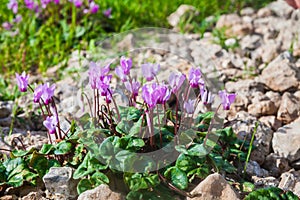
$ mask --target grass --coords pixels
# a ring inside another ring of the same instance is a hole
[[[53,4],[49,5],[45,11],[43,11],[41,17],[36,17],[34,13],[23,6],[25,5],[19,5],[19,13],[24,19],[18,24],[14,25],[13,30],[19,29],[19,33],[12,38],[11,31],[7,31],[0,26],[0,73],[7,76],[25,70],[35,73],[45,72],[49,68],[67,59],[70,53],[75,49],[88,49],[94,45],[92,41],[99,41],[111,34],[141,27],[169,27],[167,20],[167,16],[173,12],[182,4],[189,4],[195,6],[200,12],[197,23],[202,21],[206,17],[210,15],[219,15],[224,13],[235,12],[246,6],[251,6],[255,8],[261,7],[272,0],[259,1],[241,0],[176,0],[172,1],[168,0],[164,1],[136,0],[94,0],[101,7],[97,14],[84,15],[81,9],[77,9],[70,3],[66,0],[60,0],[66,3],[58,6]],[[8,0],[6,0],[0,4],[0,24],[7,21],[12,22],[15,16],[6,6]],[[112,8],[112,18],[107,18],[103,16],[102,12],[108,8]],[[196,31],[204,31],[203,24],[199,23],[199,27]]]

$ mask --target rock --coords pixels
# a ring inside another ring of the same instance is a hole
[[[194,197],[193,198],[187,197],[187,200],[204,200],[213,199],[232,200],[239,199],[238,196],[228,183],[220,174],[216,173],[214,173],[205,178],[199,185],[190,192]]]
[[[257,116],[268,115],[272,115],[277,113],[277,109],[273,101],[269,100],[264,100],[266,101],[257,102],[259,103],[252,104],[248,106],[248,112],[253,115],[259,117]]]
[[[266,178],[262,177],[252,176],[251,178],[253,182],[256,187],[277,187],[279,185],[279,181],[274,177],[270,176],[272,177],[264,177]]]
[[[260,167],[260,165],[255,161],[250,160],[247,164],[246,171],[247,174],[252,177],[252,176],[263,177],[267,177],[269,175],[267,170],[264,169]]]
[[[264,92],[264,86],[260,83],[255,81],[255,80],[250,79],[247,79],[243,80],[239,80],[235,82],[230,81],[225,83],[225,87],[228,92],[241,93],[249,93],[250,90]]]
[[[259,18],[263,18],[268,17],[272,15],[272,10],[269,8],[265,7],[260,9],[257,11],[257,17]]]
[[[22,200],[48,200],[43,196],[45,195],[43,191],[40,190],[36,192],[31,192],[27,195],[23,197],[22,196]]]
[[[72,199],[77,197],[77,192],[76,188],[78,181],[73,179],[73,177],[72,179],[73,169],[69,167],[51,167],[49,172],[43,177],[43,181],[48,192],[49,192],[48,196],[51,195],[55,195],[65,199]]]
[[[220,28],[225,27],[229,28],[237,24],[243,23],[242,22],[242,21],[241,17],[236,14],[229,14],[225,15],[221,15],[219,19],[216,24],[216,28]]]
[[[300,114],[300,100],[293,95],[293,94],[286,92],[285,92],[282,97],[281,103],[278,111],[277,118],[286,124],[291,122],[298,118]]]
[[[187,19],[192,16],[193,17],[194,17],[200,14],[199,13],[195,7],[190,5],[183,4],[178,7],[176,11],[169,16],[168,17],[167,19],[169,23],[172,27],[178,27],[180,22],[185,15],[186,18],[184,19]]]
[[[117,44],[119,50],[127,51],[133,48],[135,44],[134,41],[134,36],[133,34],[129,34],[125,36],[124,39]]]
[[[261,46],[262,42],[262,37],[258,35],[248,35],[244,37],[243,37],[240,42],[241,43],[239,43],[242,49],[245,50],[254,50],[259,47]]]
[[[278,177],[284,172],[286,172],[290,170],[291,168],[289,165],[288,160],[285,158],[283,158],[273,153],[272,153],[266,157],[265,161],[262,166],[269,171],[270,175],[275,176],[273,177]]]
[[[19,198],[15,195],[7,195],[0,197],[0,200],[16,200]]]
[[[0,119],[3,118],[9,117],[12,111],[13,103],[12,101],[0,101]]]
[[[103,184],[91,190],[88,190],[84,192],[79,195],[78,200],[96,200],[94,199],[101,200],[107,200],[111,199],[116,200],[125,200],[125,196],[124,196],[121,194],[114,192],[110,190],[109,186]]]
[[[254,9],[250,7],[245,7],[247,8],[243,8],[240,12],[241,15],[244,16],[251,16],[255,13]]]
[[[271,91],[269,91],[265,93],[266,96],[272,101],[273,101],[276,107],[279,108],[279,107],[281,103],[281,95],[279,93]]]
[[[300,118],[293,122],[280,128],[274,133],[272,141],[272,146],[275,153],[281,157],[287,158],[290,162],[296,161],[296,160],[300,159],[300,131],[299,133],[300,127]]]
[[[269,41],[265,41],[263,45],[259,48],[261,48],[261,56],[262,62],[267,63],[271,62],[278,54],[278,53],[280,50],[281,45],[280,43],[276,43],[276,41],[272,40],[267,40]]]
[[[300,79],[299,76],[299,69],[296,68],[294,64],[289,62],[289,60],[285,58],[284,54],[281,54],[266,67],[262,72],[260,79],[266,86],[275,91],[283,92],[290,89],[297,88],[299,84]]]
[[[299,171],[289,170],[291,171],[282,174],[281,176],[281,180],[278,187],[286,191],[290,190],[291,191],[298,196],[300,196],[300,171]]]
[[[286,19],[290,18],[292,11],[293,13],[293,8],[290,6],[284,1],[276,0],[278,1],[275,1],[269,4],[267,7],[268,8],[277,16],[281,18],[286,18]]]
[[[275,131],[282,126],[282,124],[280,120],[279,120],[274,116],[263,116],[259,118],[259,121],[271,128]]]
[[[298,91],[294,93],[294,96],[298,98],[299,101],[300,99],[300,90],[298,90]]]

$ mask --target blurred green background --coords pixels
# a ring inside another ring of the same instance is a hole
[[[2,75],[8,76],[16,72],[29,71],[32,73],[39,73],[44,72],[50,67],[67,60],[70,53],[75,50],[87,50],[93,46],[95,41],[99,41],[111,34],[121,32],[135,28],[144,27],[163,27],[170,28],[166,18],[182,4],[189,4],[195,6],[201,13],[197,17],[194,28],[191,32],[204,32],[206,28],[204,23],[201,23],[206,17],[211,15],[218,16],[225,13],[238,12],[244,7],[250,6],[257,9],[272,1],[270,0],[259,0],[255,1],[245,0],[169,0],[162,1],[142,0],[94,0],[99,6],[99,11],[95,14],[83,14],[83,6],[77,9],[72,3],[67,0],[61,0],[59,5],[51,3],[37,15],[33,11],[26,8],[23,0],[19,0],[18,13],[15,14],[7,8],[8,0],[3,0],[0,6],[0,24],[7,22],[14,24],[10,30],[4,29],[2,25],[0,28],[0,71]],[[111,17],[105,17],[102,12],[109,8],[112,9]],[[18,23],[13,22],[17,14],[22,16],[22,21]],[[89,0],[85,0],[86,5]]]

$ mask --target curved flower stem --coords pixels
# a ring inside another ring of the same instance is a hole
[[[88,103],[90,111],[91,116],[93,116],[92,108],[91,103],[88,98],[86,94],[83,92],[82,93],[82,94],[86,99]]]
[[[52,96],[52,106],[54,107],[55,115],[57,119],[57,125],[59,134],[59,138],[56,139],[63,139],[62,136],[61,132],[60,121],[58,115],[58,113],[56,105],[54,101],[54,99]]]
[[[121,122],[120,121],[120,117],[121,119],[118,107],[116,102],[112,95],[111,91],[110,90],[109,88],[108,91],[110,93],[112,101],[116,109],[116,111],[118,118],[117,123]]]
[[[20,142],[23,149],[24,150],[26,151],[26,147],[24,145],[22,141],[19,137],[13,137],[12,142],[16,139]]]

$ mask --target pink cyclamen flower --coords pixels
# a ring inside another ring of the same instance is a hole
[[[47,6],[51,1],[52,0],[40,0],[40,2],[43,9],[44,7],[44,10]]]
[[[90,13],[94,14],[98,12],[99,8],[99,4],[98,6],[94,1],[92,1],[89,6]]]
[[[18,4],[17,0],[10,0],[8,4],[7,3],[7,8],[13,11],[13,12],[15,15],[18,11]]]
[[[111,17],[112,8],[109,8],[103,11],[103,15],[108,18],[112,18]]]
[[[19,88],[19,89],[21,92],[25,92],[27,91],[28,83],[29,75],[25,75],[27,74],[24,71],[20,76],[17,72],[15,75],[16,75],[17,84]]]
[[[145,77],[147,81],[150,81],[154,79],[154,78],[157,74],[160,69],[160,65],[159,64],[149,63],[145,63],[147,64],[142,64],[141,69],[142,67],[142,73],[144,77]]]
[[[28,9],[33,10],[35,9],[35,4],[33,0],[24,0],[25,5]]]
[[[78,8],[82,6],[83,3],[82,0],[69,0],[71,3],[72,1],[76,8],[77,7]]]
[[[96,89],[96,85],[97,81],[100,81],[97,79],[101,79],[100,80],[109,73],[110,69],[110,64],[107,65],[101,68],[99,64],[94,62],[90,62],[89,73],[88,71],[89,79],[89,84],[90,84],[92,89]]]
[[[115,73],[121,80],[123,82],[127,81],[127,76],[128,75],[124,74],[124,72],[121,66],[119,66],[115,69]]]
[[[42,95],[44,91],[44,85],[43,84],[39,85],[39,86],[35,88],[34,93],[34,97],[33,101],[36,103],[38,103],[39,102]]]
[[[60,2],[60,0],[54,0],[52,1],[56,4],[59,4]]]
[[[195,100],[187,99],[189,100],[185,101],[183,106],[185,110],[188,114],[193,114],[195,109],[195,101],[197,100],[193,99]]]
[[[100,92],[101,96],[106,96],[108,92],[108,90],[110,86],[110,82],[112,78],[112,75],[108,75],[101,77],[97,79],[96,83],[96,87]]]
[[[54,134],[56,132],[56,128],[58,121],[57,122],[57,117],[55,116],[47,116],[46,120],[44,122],[43,120],[43,125],[47,128],[50,134]]]
[[[123,71],[125,75],[128,75],[130,72],[130,70],[132,66],[132,62],[131,58],[127,58],[123,56],[122,56],[120,60],[120,64]]]
[[[134,79],[132,81],[132,83],[131,83],[128,81],[124,83],[124,84],[126,88],[134,97],[138,96],[138,92],[140,88],[140,86],[141,86],[139,82]]]
[[[202,74],[200,68],[191,68],[191,70],[189,72],[189,82],[191,87],[194,88],[198,88],[200,84],[201,85],[204,85],[204,82],[202,78]]]
[[[219,91],[219,95],[221,99],[224,111],[225,110],[229,110],[230,108],[230,106],[234,101],[236,97],[236,94],[228,94],[224,89],[223,91]]]
[[[2,27],[7,30],[11,30],[13,26],[12,24],[8,22],[4,22],[3,24],[2,22]]]
[[[157,84],[155,83],[151,83],[153,84],[144,85],[142,88],[142,96],[143,100],[147,103],[150,109],[152,109],[156,106],[158,98],[159,98],[159,91],[155,88],[157,88]]]
[[[169,84],[172,90],[172,91],[174,94],[178,92],[179,89],[182,85],[186,78],[185,74],[172,72],[170,76],[169,77]]]
[[[203,86],[201,86],[200,89],[201,100],[204,105],[210,104],[212,103],[214,99],[214,95]]]
[[[171,92],[167,86],[163,84],[159,85],[156,88],[156,89],[158,92],[159,98],[158,96],[157,103],[158,104],[165,104],[169,99],[171,95]]]
[[[52,98],[54,95],[54,91],[56,87],[56,85],[54,84],[51,85],[51,87],[49,83],[45,84],[44,83],[44,88],[43,93],[41,97],[46,105],[50,103],[52,99]]]
[[[18,14],[13,20],[14,23],[18,23],[22,21],[22,16]]]

